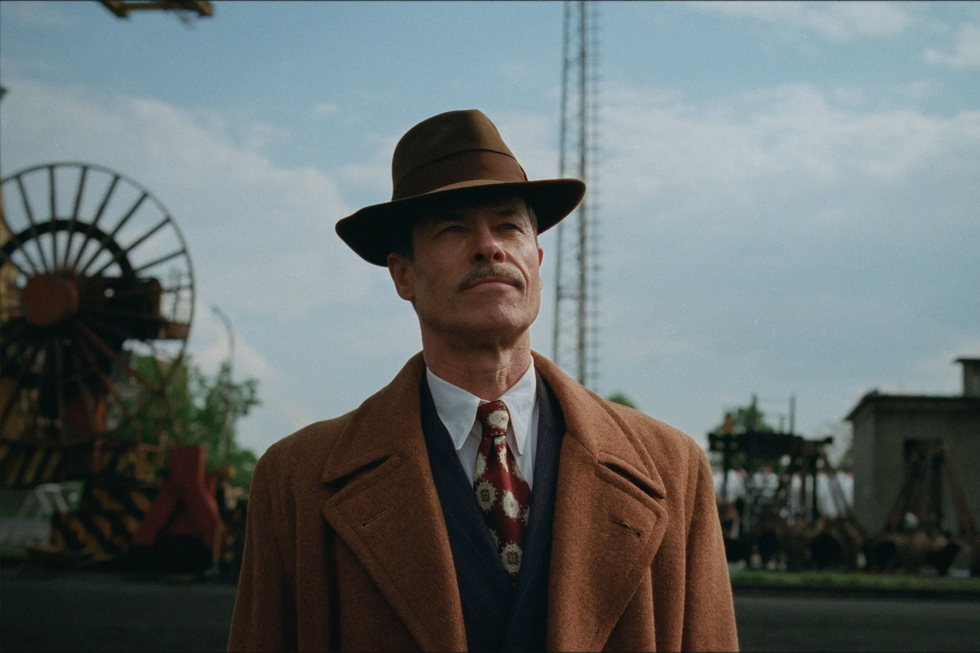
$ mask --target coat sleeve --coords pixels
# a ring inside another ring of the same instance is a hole
[[[287,563],[281,554],[279,539],[283,518],[278,501],[280,488],[274,482],[281,479],[275,468],[274,450],[270,449],[256,464],[250,490],[243,558],[228,645],[228,651],[275,651],[297,649],[295,596],[292,579],[287,572]]]
[[[731,585],[715,496],[712,472],[705,453],[692,440],[691,445],[694,451],[691,474],[695,478],[692,511],[687,540],[685,604],[682,649],[701,651],[738,651],[738,643]]]

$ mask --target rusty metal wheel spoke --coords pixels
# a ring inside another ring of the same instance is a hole
[[[29,225],[29,230],[32,236],[32,241],[41,260],[41,271],[45,272],[50,271],[39,237],[37,227],[28,195],[20,175],[17,178],[17,185],[23,205],[24,213]],[[25,247],[25,256],[27,256]]]
[[[93,351],[83,342],[76,340],[75,344],[92,365],[103,384],[103,389],[116,398],[119,403],[119,407],[128,421],[132,421],[135,417],[126,407],[125,398],[118,388],[115,383],[101,368]]]
[[[141,236],[134,242],[129,245],[124,249],[120,250],[111,257],[103,266],[93,273],[93,276],[98,276],[113,264],[117,264],[133,250],[141,244],[145,242],[162,229],[172,220],[168,216]]]
[[[109,242],[114,240],[119,232],[129,221],[134,216],[148,196],[148,194],[145,190],[116,224],[112,232],[105,234],[99,243],[96,250],[81,269],[76,272],[80,275],[85,275],[88,269],[95,261],[103,251],[108,251],[106,247]],[[108,266],[108,264],[95,273],[92,275],[96,276]]]
[[[0,255],[0,265],[11,265],[21,274],[25,276],[30,276],[31,272],[25,269],[8,255],[4,251]]]
[[[97,349],[101,351],[109,357],[117,367],[128,373],[132,379],[136,380],[147,392],[153,393],[159,390],[155,387],[136,370],[130,364],[125,358],[116,352],[96,333],[83,325],[80,325],[78,332],[87,338]]]
[[[29,253],[23,242],[16,233],[9,234],[9,241],[0,248],[2,255],[0,259],[0,265],[5,265],[9,264],[13,266],[22,274],[26,277],[43,273],[43,268],[39,264]],[[17,252],[27,263],[30,268],[30,271],[24,269],[13,257],[13,252]],[[4,214],[2,222],[5,227],[7,226],[6,216]],[[0,214],[4,213],[0,210]]]
[[[52,164],[48,166],[49,190],[49,213],[52,217],[57,215],[57,187],[55,179],[55,168]],[[57,242],[55,226],[54,220],[48,222],[50,238],[49,240],[50,244],[52,261],[51,270],[58,269],[59,265],[58,261],[59,259],[57,248]]]
[[[68,262],[71,255],[72,247],[74,243],[75,229],[77,225],[80,210],[84,196],[85,183],[89,169],[87,165],[83,165],[80,172],[79,179],[71,216],[66,232],[66,244],[63,258],[61,264],[61,268],[68,268]]]
[[[121,179],[121,175],[115,174],[106,191],[96,212],[92,221],[88,224],[83,236],[83,242],[71,265],[66,267],[73,269],[77,268],[82,257],[90,244],[93,231],[97,229],[108,205]]]

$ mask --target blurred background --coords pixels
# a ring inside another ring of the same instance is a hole
[[[3,649],[222,649],[233,599],[252,468],[267,446],[306,424],[346,413],[389,381],[421,345],[413,309],[394,294],[386,270],[363,263],[333,232],[337,219],[391,197],[390,159],[395,143],[411,125],[443,111],[478,107],[492,119],[530,177],[581,176],[589,186],[586,203],[543,237],[545,290],[531,345],[595,391],[680,428],[710,451],[744,650],[980,650],[980,301],[980,6],[976,3],[542,3],[6,2],[0,8],[0,167],[3,219],[0,229],[0,588]],[[194,504],[210,516],[204,523],[188,517]]]

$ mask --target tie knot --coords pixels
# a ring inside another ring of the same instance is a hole
[[[510,419],[509,412],[504,402],[500,400],[484,403],[478,407],[477,414],[482,426],[483,434],[483,438],[505,436]]]

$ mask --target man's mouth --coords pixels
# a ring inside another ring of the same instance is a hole
[[[473,270],[464,277],[459,284],[459,290],[466,290],[485,285],[492,285],[497,284],[511,286],[519,289],[523,287],[523,281],[519,274],[506,269],[496,268],[485,266]]]
[[[467,288],[473,288],[486,285],[502,285],[515,286],[511,281],[497,277],[484,277],[477,280],[467,286]]]

